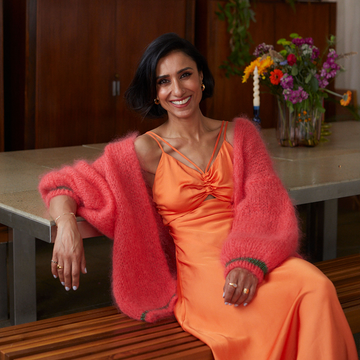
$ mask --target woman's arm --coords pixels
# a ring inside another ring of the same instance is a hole
[[[80,270],[84,275],[86,272],[86,265],[82,238],[78,229],[75,214],[76,214],[77,206],[75,200],[68,196],[64,195],[59,195],[50,200],[49,212],[51,216],[55,220],[57,227],[57,233],[54,245],[51,266],[52,273],[55,278],[58,278],[67,291],[71,289],[76,290],[79,286]]]

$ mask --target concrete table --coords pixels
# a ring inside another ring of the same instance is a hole
[[[37,189],[40,175],[64,164],[71,164],[76,159],[94,159],[98,157],[105,145],[102,145],[69,147],[0,153],[0,223],[9,227],[9,244],[2,243],[0,247],[0,260],[8,258],[8,274],[6,274],[6,267],[1,263],[0,284],[0,320],[8,317],[7,288],[9,289],[10,320],[12,325],[36,321],[36,270],[35,238],[51,243],[56,235],[56,225],[45,209]],[[79,227],[84,238],[99,235],[87,222],[79,218]]]
[[[20,324],[36,320],[36,307],[35,238],[51,243],[56,236],[56,226],[44,207],[37,189],[40,174],[65,164],[71,164],[76,159],[84,159],[93,160],[101,154],[105,144],[92,145],[0,153],[0,223],[10,227],[10,240],[6,247],[0,244],[0,260],[8,258],[9,280],[3,270],[0,274],[0,317],[8,312],[7,305],[7,282],[9,286],[10,310],[10,320],[12,324]],[[337,198],[360,194],[360,122],[333,123],[330,142],[321,144],[314,148],[282,148],[276,142],[275,129],[262,130],[262,134],[274,161],[274,165],[295,204],[303,204],[324,201],[328,233],[325,237],[325,245],[324,258],[336,257],[336,228]],[[79,228],[84,238],[100,235],[84,219],[78,218]]]
[[[281,147],[277,144],[275,129],[266,129],[261,132],[274,161],[274,166],[293,200],[295,205],[323,202],[324,211],[323,234],[323,260],[331,259],[336,257],[337,228],[337,199],[344,197],[360,194],[360,122],[355,121],[332,123],[332,133],[328,142],[321,143],[313,148],[304,147],[290,148]]]

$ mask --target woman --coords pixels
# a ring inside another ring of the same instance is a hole
[[[200,101],[212,95],[214,82],[205,60],[190,43],[173,34],[166,34],[155,40],[146,50],[126,96],[129,106],[144,115],[155,117],[167,114],[167,122],[152,131],[140,136],[134,134],[107,146],[103,155],[91,165],[83,161],[47,175],[41,180],[40,191],[58,228],[52,259],[52,272],[67,289],[79,287],[79,274],[86,271],[82,240],[77,227],[75,214],[82,216],[107,236],[114,239],[113,256],[113,295],[121,311],[134,318],[151,322],[174,314],[182,327],[208,344],[212,349],[215,359],[357,359],[353,338],[331,282],[315,267],[296,256],[298,229],[295,212],[286,192],[272,168],[270,159],[256,129],[248,120],[242,119],[229,123],[204,117],[199,108]]]

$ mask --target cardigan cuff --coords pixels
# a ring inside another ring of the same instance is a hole
[[[238,257],[240,258],[236,258],[229,261],[225,264],[225,278],[229,272],[235,268],[242,268],[247,270],[253,273],[258,279],[259,283],[261,283],[265,275],[268,271],[268,269],[265,263],[257,259],[252,258],[248,257]]]
[[[80,206],[81,202],[79,197],[69,188],[65,187],[59,187],[49,191],[44,197],[44,201],[47,207],[48,208],[50,204],[50,200],[55,197],[57,196],[64,195],[71,197],[77,204],[77,206]]]

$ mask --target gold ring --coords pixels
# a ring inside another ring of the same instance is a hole
[[[245,288],[244,287],[243,292],[244,294],[248,294],[249,293],[249,289]]]
[[[52,263],[58,264],[58,262],[57,261],[51,260]]]
[[[238,286],[236,283],[230,283],[228,284],[236,289]]]
[[[63,269],[63,266],[59,265],[57,265],[57,269]]]

